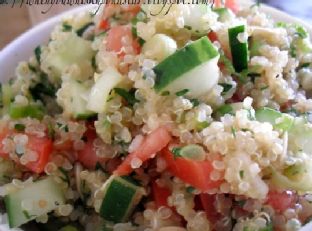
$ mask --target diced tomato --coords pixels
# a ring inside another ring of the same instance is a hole
[[[106,5],[103,12],[102,19],[104,20],[108,19],[117,13],[128,13],[130,17],[130,18],[135,16],[140,10],[141,8],[140,4],[118,5],[120,4],[106,4]]]
[[[267,200],[267,204],[271,205],[274,210],[282,212],[289,208],[292,208],[294,205],[296,201],[297,197],[297,195],[291,191],[287,191],[279,192],[275,191],[271,191],[268,193]]]
[[[201,195],[200,193],[200,198],[202,206],[206,214],[208,219],[212,224],[216,223],[216,222],[221,216],[216,210],[214,206],[214,203],[216,199],[216,195],[206,194],[207,193],[202,193]]]
[[[163,156],[166,161],[168,166],[168,170],[175,176],[179,178],[185,182],[200,190],[205,191],[216,188],[220,186],[223,180],[213,181],[210,179],[210,175],[214,168],[213,167],[210,161],[196,161],[188,159],[182,158],[183,157],[174,158],[173,154],[168,150],[170,149],[166,148],[162,151]]]
[[[46,164],[47,164],[48,160],[53,148],[52,140],[47,137],[38,137],[34,135],[27,135],[28,137],[28,142],[26,146],[26,149],[32,150],[38,154],[38,158],[36,161],[30,162],[26,165],[27,168],[32,171],[36,173],[42,173]],[[8,136],[16,134],[16,132],[10,131],[8,129],[4,129],[1,133],[0,136],[0,156],[4,158],[9,158],[9,157],[8,153],[5,153],[2,148],[3,148],[2,140],[6,138]],[[15,159],[14,161],[18,163],[19,163],[19,159]]]
[[[47,163],[49,159],[50,153],[51,153],[53,148],[53,144],[52,140],[46,137],[39,137],[28,135],[28,143],[27,147],[31,150],[35,151],[39,156],[38,160],[27,164],[25,166],[34,172],[39,173],[43,172],[44,168]]]
[[[109,29],[110,25],[109,20],[105,19],[103,20],[101,20],[98,27],[100,28],[98,29],[105,30]]]
[[[122,38],[126,37],[130,38],[131,43],[135,54],[138,54],[140,50],[140,46],[137,40],[133,36],[132,32],[131,27],[130,25],[120,25],[118,26],[112,27],[108,32],[106,39],[106,47],[108,51],[112,51],[117,52],[121,57],[125,54],[122,50],[123,47]]]
[[[239,6],[237,0],[225,0],[224,8],[225,7],[230,9],[235,13],[239,11]],[[222,4],[222,0],[215,0],[214,3],[215,7],[217,7],[218,8],[223,6]]]
[[[149,159],[154,157],[156,153],[162,150],[171,140],[171,136],[167,129],[164,127],[160,127],[147,136],[146,136],[141,145],[137,150],[129,154],[119,167],[117,169],[114,173],[114,174],[119,175],[127,175],[133,171],[132,167],[131,166],[131,161],[135,158],[137,158],[144,162]]]
[[[167,200],[168,198],[171,194],[171,190],[166,187],[162,187],[157,184],[156,181],[153,181],[152,186],[153,197],[156,205],[157,207],[158,208],[162,206],[168,206]]]
[[[207,36],[208,36],[209,40],[212,42],[218,41],[218,39],[217,35],[214,31],[210,31]]]
[[[78,160],[81,164],[87,168],[94,169],[97,163],[97,162],[101,162],[103,159],[104,158],[100,158],[96,155],[96,151],[94,147],[93,143],[97,136],[95,130],[91,128],[92,129],[88,128],[84,135],[84,136],[86,139],[85,145],[84,146],[82,150],[78,151]]]

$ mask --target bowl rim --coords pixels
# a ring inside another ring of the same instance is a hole
[[[44,39],[40,36],[35,36],[39,33],[45,33],[50,34],[54,26],[59,22],[65,17],[79,13],[83,11],[91,11],[97,8],[95,5],[83,5],[69,10],[56,15],[42,22],[27,30],[13,40],[0,50],[0,82],[7,80],[14,76],[15,69],[19,62],[24,60],[28,60],[33,51],[35,47],[48,41],[48,36]],[[307,29],[312,38],[312,25],[311,25],[303,20],[290,15],[282,11],[264,4],[261,4],[260,10],[270,15],[277,21],[281,20],[285,22],[301,24]],[[300,231],[308,231],[312,230],[312,221],[300,229]],[[27,46],[22,53],[21,53],[16,50],[20,47],[23,47],[26,42],[29,44]],[[246,6],[253,4],[247,1],[247,3],[242,4]],[[12,229],[5,229],[4,227],[4,231],[9,231]]]

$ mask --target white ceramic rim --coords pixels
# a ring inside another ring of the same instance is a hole
[[[4,48],[0,52],[0,82],[7,80],[12,77],[14,77],[15,69],[19,62],[24,60],[28,60],[30,55],[33,54],[33,50],[39,45],[48,42],[49,36],[54,26],[64,17],[84,11],[90,11],[94,10],[95,6],[93,5],[84,5],[65,12],[55,16],[41,23],[27,31],[22,34],[10,43]],[[312,26],[305,22],[286,13],[263,4],[262,3],[261,10],[274,18],[275,21],[281,21],[291,23],[297,23],[303,25],[308,31],[312,38]],[[312,231],[312,222],[302,228],[300,231]],[[4,227],[0,227],[0,231],[10,231],[11,229]],[[45,39],[42,39],[43,36],[36,36],[39,34],[45,34]],[[18,52],[19,48],[23,48],[23,52]],[[25,41],[27,41],[27,46],[25,49]],[[246,4],[251,5],[247,2]]]

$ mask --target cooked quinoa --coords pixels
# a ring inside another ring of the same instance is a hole
[[[238,5],[216,3],[216,6],[173,4],[170,10],[158,5],[107,6],[95,15],[85,12],[65,18],[52,31],[49,43],[38,46],[29,60],[19,64],[13,79],[1,85],[0,156],[0,195],[4,205],[1,223],[24,230],[98,231],[185,231],[243,231],[298,230],[312,218],[312,142],[312,101],[309,97],[312,90],[312,46],[308,32],[300,25],[274,21],[256,5],[240,9]]]

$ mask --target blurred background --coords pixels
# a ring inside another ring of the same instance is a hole
[[[25,31],[40,22],[58,13],[69,9],[73,7],[67,6],[58,5],[54,5],[45,15],[40,12],[48,10],[49,6],[36,6],[26,7],[25,3],[21,8],[19,3],[25,0],[0,0],[0,50],[8,43]],[[280,9],[294,16],[301,18],[306,21],[312,24],[312,0],[260,0],[261,4],[262,2]],[[15,6],[11,8],[13,1],[15,1]],[[6,2],[7,4],[3,4]]]

